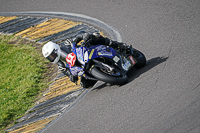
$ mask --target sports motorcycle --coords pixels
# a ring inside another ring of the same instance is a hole
[[[78,45],[73,42],[71,45],[72,49],[72,53],[68,54],[67,58],[66,59],[67,62],[66,67],[70,68],[71,74],[75,76],[82,76],[90,80],[99,80],[107,83],[119,85],[125,84],[128,80],[126,73],[134,68],[138,69],[146,65],[146,60],[145,55],[141,52],[127,45],[129,50],[124,51],[119,50],[121,49],[115,49],[111,47],[107,46],[101,44],[93,46],[89,44],[84,44]]]

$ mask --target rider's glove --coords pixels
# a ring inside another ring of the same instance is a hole
[[[60,61],[56,64],[58,64],[58,68],[61,72],[69,77],[71,74],[69,69],[65,67],[65,64],[61,61]]]

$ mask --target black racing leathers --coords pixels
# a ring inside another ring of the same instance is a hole
[[[84,40],[83,43],[84,44],[90,43],[88,44],[92,45],[96,45],[100,44],[113,47],[114,48],[119,48],[124,49],[123,45],[124,47],[123,43],[120,43],[116,41],[113,41],[108,38],[104,37],[100,35],[96,35],[96,37],[94,34],[82,33],[80,34],[79,34],[72,40],[76,43],[78,43],[82,40]]]

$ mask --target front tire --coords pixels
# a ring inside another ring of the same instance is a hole
[[[124,84],[128,81],[128,77],[126,75],[121,77],[117,77],[109,75],[103,72],[99,69],[94,67],[94,68],[91,69],[91,75],[97,79],[102,81],[105,82],[113,84],[120,85]]]
[[[137,62],[135,66],[136,70],[137,69],[144,67],[146,64],[146,58],[144,54],[138,50],[134,49],[133,50],[133,56],[136,60]]]

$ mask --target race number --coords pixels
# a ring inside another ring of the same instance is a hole
[[[68,54],[66,58],[67,63],[71,65],[73,67],[75,64],[76,59],[76,55],[72,52],[73,53]]]

